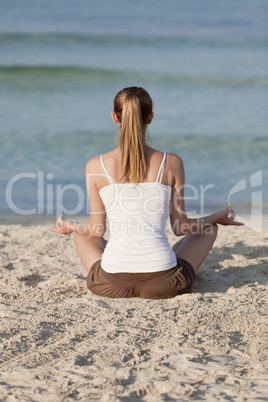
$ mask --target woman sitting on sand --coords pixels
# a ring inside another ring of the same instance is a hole
[[[229,208],[199,219],[189,219],[185,211],[184,196],[184,169],[182,159],[173,153],[164,153],[148,146],[146,142],[146,130],[153,118],[153,106],[151,96],[141,87],[130,87],[122,90],[115,97],[112,118],[120,127],[120,139],[118,147],[107,153],[89,160],[86,167],[86,180],[90,205],[90,221],[86,224],[80,224],[59,218],[53,231],[61,234],[74,233],[75,244],[81,261],[88,273],[87,286],[96,295],[114,298],[140,297],[150,299],[168,298],[191,291],[196,279],[196,274],[212,247],[217,235],[217,224],[228,225],[242,225],[235,221],[235,212]],[[166,226],[169,215],[172,229],[175,236],[185,236],[171,247],[166,236]],[[106,230],[106,217],[108,218],[110,237],[108,243],[103,237]]]

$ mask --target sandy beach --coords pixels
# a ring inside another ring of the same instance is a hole
[[[154,301],[141,299],[115,300],[100,298],[91,294],[86,287],[86,274],[76,254],[72,236],[60,236],[49,232],[49,224],[35,225],[1,224],[0,229],[1,250],[0,281],[1,309],[0,384],[0,401],[94,401],[160,401],[215,400],[244,401],[267,400],[268,390],[268,345],[267,294],[268,262],[267,249],[268,231],[267,226],[260,234],[245,227],[221,227],[215,246],[199,272],[197,282],[192,293],[171,299]],[[176,238],[169,233],[169,242],[174,243]]]

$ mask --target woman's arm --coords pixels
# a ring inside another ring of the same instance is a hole
[[[239,226],[244,224],[234,221],[236,215],[233,210],[228,207],[224,210],[215,213],[211,215],[199,218],[188,218],[185,209],[184,191],[185,183],[185,175],[183,162],[181,158],[174,154],[170,154],[171,163],[170,168],[174,174],[174,183],[172,187],[172,192],[170,208],[170,218],[172,230],[176,236],[186,235],[190,233],[201,233],[206,228],[214,224],[229,225],[235,225]]]
[[[99,157],[95,157],[88,162],[86,166],[86,184],[89,198],[90,208],[90,219],[88,223],[77,223],[71,220],[64,220],[62,216],[59,217],[56,223],[55,227],[50,230],[61,234],[77,233],[82,234],[88,237],[94,236],[95,237],[103,237],[106,229],[106,215],[105,208],[99,194],[99,191],[97,185],[99,175],[98,171],[99,165]]]

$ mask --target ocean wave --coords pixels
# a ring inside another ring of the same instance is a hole
[[[31,82],[36,81],[59,81],[68,79],[75,81],[87,81],[87,82],[99,80],[111,81],[118,80],[134,80],[142,82],[165,84],[189,84],[209,86],[240,86],[244,87],[249,86],[268,86],[268,77],[244,77],[210,76],[211,77],[192,75],[183,75],[165,74],[138,72],[125,70],[113,70],[74,66],[26,65],[12,65],[10,66],[0,66],[0,80],[14,80],[18,81],[30,78]]]
[[[225,47],[229,48],[238,47],[252,48],[261,47],[268,48],[268,40],[258,39],[245,40],[237,39],[229,40],[225,38],[209,38],[191,37],[183,36],[179,37],[173,36],[152,36],[146,35],[142,36],[136,35],[121,35],[117,34],[105,35],[100,35],[68,33],[17,33],[0,33],[0,45],[5,43],[10,44],[14,43],[27,44],[58,44],[62,43],[75,44],[80,44],[113,45],[111,44],[119,45],[164,46],[179,46],[220,47],[218,48]]]

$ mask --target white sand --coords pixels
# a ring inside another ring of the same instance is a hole
[[[93,295],[86,289],[85,272],[76,255],[72,236],[60,236],[49,232],[47,223],[39,226],[0,225],[0,292],[1,298],[0,397],[1,401],[115,401],[176,401],[199,400],[214,401],[218,400],[243,401],[267,400],[268,390],[268,356],[267,293],[268,263],[267,250],[268,230],[258,233],[246,228],[220,228],[219,236],[213,250],[201,268],[193,293],[167,300],[153,301],[139,299],[115,300],[100,298]],[[175,237],[170,235],[170,241],[174,243]]]

